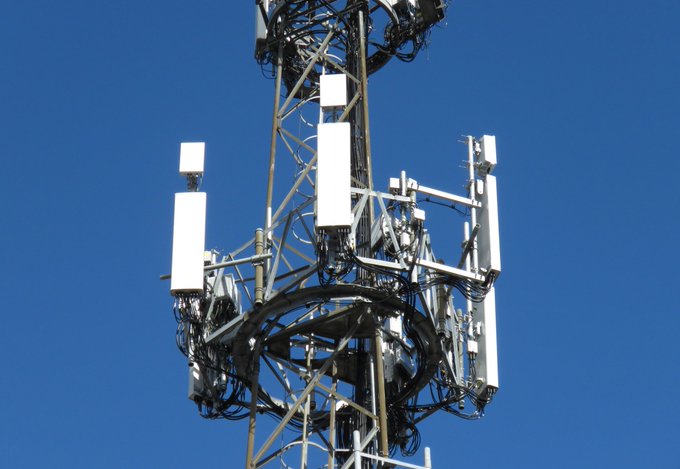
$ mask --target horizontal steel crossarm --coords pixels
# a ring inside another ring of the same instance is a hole
[[[298,399],[289,410],[263,445],[253,459],[254,466],[259,461],[291,419],[305,401],[307,397],[313,390],[325,374],[328,369],[334,362],[338,354],[343,351],[353,337],[362,321],[364,312],[362,313],[354,325],[340,342],[335,350],[317,372],[315,377],[313,377],[300,395]]]
[[[393,270],[398,271],[407,271],[408,269],[395,262],[385,261],[382,260],[357,256],[357,258],[360,262],[379,267]]]
[[[264,254],[251,256],[247,258],[237,259],[206,266],[203,270],[207,272],[237,265],[248,263],[255,262],[267,259],[273,257],[269,252]]]
[[[468,207],[479,208],[483,207],[481,203],[472,199],[460,196],[435,189],[420,185],[418,185],[415,190],[420,193],[431,196],[439,198],[463,205]]]
[[[421,466],[408,463],[389,458],[379,456],[368,453],[361,452],[362,459],[364,457],[371,459],[388,464],[392,467],[401,467],[409,469],[432,469],[425,466]],[[351,463],[347,468],[351,467]],[[343,465],[343,469],[346,467]]]
[[[352,187],[350,191],[354,194],[361,194],[368,193],[372,197],[379,197],[385,199],[401,202],[410,203],[414,201],[409,197],[392,194],[376,191],[369,190],[364,188]]]
[[[207,272],[221,269],[247,263],[255,262],[267,259],[273,256],[269,253],[265,254],[251,256],[247,258],[237,259],[223,262],[215,264],[208,265],[204,267],[204,272]],[[171,274],[165,274],[160,277],[160,280],[166,280],[171,278]]]
[[[455,277],[462,278],[478,282],[484,282],[486,278],[485,276],[477,274],[453,267],[448,266],[444,264],[428,261],[421,259],[417,259],[416,264],[423,267],[437,272],[443,274]]]

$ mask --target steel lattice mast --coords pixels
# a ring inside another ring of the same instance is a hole
[[[467,418],[477,418],[498,388],[493,284],[500,271],[495,177],[495,138],[468,139],[468,195],[459,196],[423,186],[402,174],[390,180],[388,192],[376,192],[372,180],[367,77],[395,57],[409,62],[418,53],[430,28],[444,17],[445,5],[441,0],[258,1],[255,8],[258,21],[256,59],[274,72],[275,88],[264,225],[248,242],[219,259],[217,251],[204,254],[205,193],[196,192],[202,171],[203,143],[183,143],[180,172],[189,178],[189,192],[176,194],[172,281],[180,348],[190,360],[190,396],[205,418],[249,419],[246,468],[261,467],[276,459],[289,468],[293,457],[302,467],[386,467],[400,463],[389,458],[398,448],[406,456],[414,454],[419,442],[417,424],[439,409]],[[451,267],[435,257],[418,196],[443,200],[465,213],[460,262]],[[277,425],[262,432],[261,413],[273,416]],[[463,308],[455,309],[453,291],[460,293]],[[469,400],[477,410],[467,415],[462,409]]]

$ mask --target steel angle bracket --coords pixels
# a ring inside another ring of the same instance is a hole
[[[483,283],[486,281],[486,276],[481,275],[458,268],[448,266],[444,264],[428,261],[421,259],[417,259],[416,262],[417,265],[437,272],[445,275],[471,280],[476,282]]]

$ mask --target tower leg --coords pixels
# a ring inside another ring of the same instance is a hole
[[[251,397],[248,432],[247,450],[246,461],[246,469],[254,469],[255,467],[253,459],[254,446],[255,442],[255,434],[257,410],[257,406],[259,383],[259,364],[255,362],[255,368],[251,381]]]

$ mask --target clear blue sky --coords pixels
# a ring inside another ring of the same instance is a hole
[[[504,271],[497,285],[501,389],[482,422],[464,422],[443,414],[422,425],[423,444],[432,447],[434,466],[441,469],[467,465],[492,468],[680,468],[679,274],[680,200],[676,180],[680,165],[675,141],[680,127],[680,4],[677,0],[569,1],[457,0],[449,8],[448,27],[434,30],[430,47],[413,64],[392,63],[370,79],[372,140],[379,185],[403,168],[428,185],[444,188],[464,149],[455,143],[460,134],[496,134]],[[169,285],[157,279],[170,268],[173,193],[184,189],[177,167],[180,140],[207,141],[205,189],[209,198],[208,247],[231,250],[261,224],[273,88],[253,60],[253,1],[4,1],[0,10],[0,201],[0,284],[3,298],[0,347],[4,360],[0,390],[0,466],[13,468],[62,467],[132,468],[243,467],[246,425],[202,420],[186,397],[186,363],[176,348]]]

